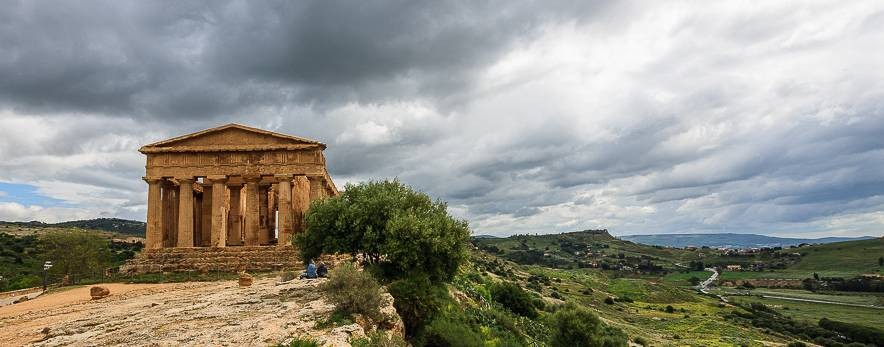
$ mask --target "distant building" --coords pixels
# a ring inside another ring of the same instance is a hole
[[[727,271],[740,271],[742,270],[742,266],[740,265],[727,265],[726,268]]]

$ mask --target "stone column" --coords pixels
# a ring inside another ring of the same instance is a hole
[[[246,204],[246,209],[244,219],[245,228],[244,233],[245,245],[250,246],[254,246],[258,245],[258,239],[260,212],[259,202],[258,183],[260,178],[250,177],[246,178],[246,190],[245,194]]]
[[[162,193],[162,178],[152,177],[146,177],[142,178],[149,184],[148,197],[147,223],[145,249],[158,249],[163,247],[163,216],[162,212],[163,208]]]
[[[310,185],[306,176],[296,176],[294,180],[294,185],[292,191],[293,234],[297,234],[305,231],[304,217],[310,205]]]
[[[200,193],[195,192],[194,196],[193,207],[193,219],[194,229],[193,243],[194,247],[200,246],[202,241],[201,228],[201,212],[202,198]]]
[[[210,176],[206,178],[212,183],[211,209],[210,236],[210,247],[225,247],[227,238],[225,231],[224,206],[226,198],[226,188],[225,186],[226,176]]]
[[[212,185],[208,183],[206,179],[202,185],[203,191],[200,209],[200,242],[199,246],[204,247],[208,247],[212,246],[211,240],[212,230],[213,202],[214,202],[213,197],[214,191]]]
[[[258,189],[259,221],[259,225],[257,237],[257,241],[259,245],[265,245],[269,244],[270,239],[269,235],[270,231],[269,222],[269,201],[268,186],[260,186],[259,184]]]
[[[162,209],[163,223],[163,241],[164,247],[177,247],[177,228],[178,224],[177,215],[177,207],[178,203],[177,194],[177,187],[170,180],[164,180],[162,194],[163,205]]]
[[[310,202],[323,198],[324,188],[322,184],[322,177],[310,176],[308,177],[309,183],[309,187],[310,185],[309,192]]]
[[[277,245],[281,247],[290,244],[293,231],[293,223],[292,204],[291,200],[292,194],[292,190],[291,185],[292,175],[277,175],[279,182],[277,186],[278,198],[278,241]]]
[[[268,236],[269,240],[277,240],[276,232],[277,230],[277,213],[276,215],[277,207],[277,201],[278,189],[277,184],[273,183],[268,191],[268,229],[269,233]]]
[[[179,182],[179,202],[178,225],[178,234],[177,247],[194,247],[194,212],[193,182],[193,178],[176,178]]]
[[[241,206],[242,208],[241,199],[242,184],[228,184],[230,196],[229,203],[227,245],[233,245],[235,246],[242,245],[242,222],[241,217],[242,215]]]

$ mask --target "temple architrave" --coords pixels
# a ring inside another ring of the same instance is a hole
[[[236,124],[229,124],[218,127],[142,146],[139,151],[147,156],[145,181],[149,184],[146,241],[146,249],[203,247],[268,246],[289,246],[293,234],[303,231],[303,217],[311,201],[339,194],[329,175],[323,151],[327,145],[314,140],[271,132]]]

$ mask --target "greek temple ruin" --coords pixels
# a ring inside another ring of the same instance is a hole
[[[294,257],[291,251],[282,253],[260,252],[269,248],[289,249],[293,235],[304,230],[303,217],[313,200],[338,195],[338,191],[328,173],[323,152],[327,145],[317,141],[235,124],[229,124],[146,145],[138,150],[146,156],[146,174],[143,178],[148,185],[146,242],[144,254],[129,265],[136,266],[140,272],[176,270],[186,266],[188,254],[199,254],[191,264],[212,265],[212,253],[230,254],[240,249],[236,257],[243,258],[244,253],[262,253],[251,264],[274,262],[280,257],[288,259]]]

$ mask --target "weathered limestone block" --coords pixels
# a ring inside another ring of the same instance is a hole
[[[94,286],[90,288],[90,295],[92,300],[104,298],[110,295],[110,291],[106,288],[101,286]]]
[[[244,287],[253,285],[254,277],[245,272],[241,272],[239,275],[239,286]]]

